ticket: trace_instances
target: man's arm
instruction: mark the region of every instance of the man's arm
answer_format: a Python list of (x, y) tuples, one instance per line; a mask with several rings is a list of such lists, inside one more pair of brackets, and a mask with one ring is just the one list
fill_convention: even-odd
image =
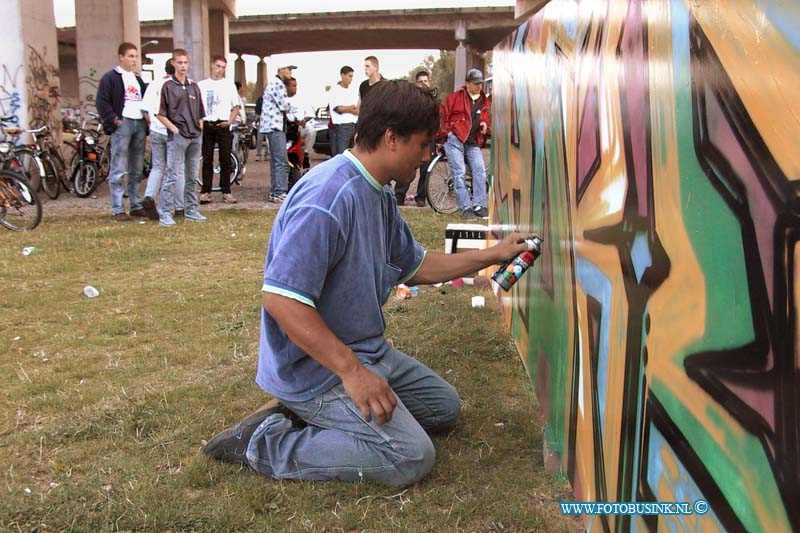
[(278, 324), (294, 344), (326, 368), (341, 378), (345, 391), (359, 409), (365, 420), (371, 421), (370, 411), (375, 414), (376, 421), (380, 424), (390, 421), (397, 402), (395, 394), (386, 381), (365, 367), (351, 350), (337, 338), (324, 322), (315, 308), (288, 297), (264, 291), (262, 299), (263, 307)]
[(513, 258), (529, 248), (523, 240), (532, 236), (528, 234), (512, 233), (495, 245), (486, 249), (450, 254), (427, 252), (420, 267), (411, 279), (405, 283), (409, 285), (430, 284), (444, 282), (461, 277), (495, 264), (499, 264)]
[(118, 125), (121, 119), (113, 110), (111, 99), (111, 80), (110, 75), (106, 74), (101, 79), (98, 87), (95, 104), (97, 110), (104, 122), (113, 122)]
[(179, 130), (170, 120), (167, 116), (160, 114), (157, 117), (167, 129), (167, 130), (176, 135), (179, 134)]

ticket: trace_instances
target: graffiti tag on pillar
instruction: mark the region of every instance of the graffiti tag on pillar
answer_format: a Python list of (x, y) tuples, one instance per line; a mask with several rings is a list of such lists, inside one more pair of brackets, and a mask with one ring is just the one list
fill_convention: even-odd
[(10, 117), (8, 124), (16, 126), (20, 126), (20, 118), (19, 114), (22, 99), (19, 90), (19, 82), (22, 65), (11, 66), (3, 64), (2, 67), (2, 80), (0, 80), (0, 114), (4, 117)]
[(81, 110), (82, 112), (89, 111), (96, 112), (96, 106), (95, 102), (97, 90), (99, 83), (98, 71), (93, 68), (90, 68), (87, 75), (80, 76), (79, 81), (79, 94), (86, 94), (80, 103)]
[(46, 125), (52, 130), (56, 129), (58, 125), (60, 94), (59, 71), (45, 60), (47, 53), (46, 46), (41, 53), (29, 45), (28, 68), (26, 80), (28, 95), (28, 119), (30, 127), (34, 128)]

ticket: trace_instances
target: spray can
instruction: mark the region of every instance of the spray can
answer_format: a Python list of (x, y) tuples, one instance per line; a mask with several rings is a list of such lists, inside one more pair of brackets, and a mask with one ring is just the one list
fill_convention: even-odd
[(538, 237), (533, 237), (525, 240), (528, 246), (528, 250), (523, 252), (511, 260), (501, 265), (492, 277), (493, 281), (505, 290), (508, 291), (524, 273), (528, 269), (532, 266), (535, 260), (541, 253), (541, 249), (542, 239)]

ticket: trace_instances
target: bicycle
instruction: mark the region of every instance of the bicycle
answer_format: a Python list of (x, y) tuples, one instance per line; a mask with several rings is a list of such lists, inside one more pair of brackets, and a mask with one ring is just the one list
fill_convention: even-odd
[[(34, 229), (40, 223), (42, 216), (42, 206), (30, 182), (19, 173), (5, 169), (0, 171), (0, 225), (13, 231), (26, 231)], [(0, 152), (4, 145), (9, 144), (3, 141), (0, 145)], [(6, 151), (10, 148), (6, 146)]]
[[(41, 188), (49, 198), (55, 199), (59, 196), (62, 183), (66, 191), (72, 192), (67, 177), (66, 165), (61, 155), (55, 147), (50, 129), (46, 125), (36, 129), (22, 130), (31, 135), (34, 142), (21, 150), (31, 154), (32, 158), (36, 163), (41, 175)], [(37, 182), (31, 178), (31, 183), (38, 191)]]
[[(430, 162), (427, 168), (427, 200), (434, 211), (445, 214), (455, 213), (458, 209), (458, 204), (456, 198), (454, 179), (451, 175), (443, 144), (436, 144), (436, 154)], [(471, 197), (473, 190), (473, 180), (471, 168), (466, 164), (465, 182), (467, 190)], [(487, 193), (490, 179), (487, 171)]]

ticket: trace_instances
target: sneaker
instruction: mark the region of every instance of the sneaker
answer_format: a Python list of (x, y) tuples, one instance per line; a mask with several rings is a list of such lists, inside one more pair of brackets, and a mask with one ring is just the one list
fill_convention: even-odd
[(158, 212), (156, 208), (155, 203), (153, 198), (149, 196), (145, 196), (142, 202), (142, 207), (146, 212), (148, 218), (152, 220), (160, 220)]
[(426, 199), (422, 198), (416, 198), (415, 200), (416, 206), (420, 208), (424, 208), (427, 207), (427, 203)]
[(199, 203), (202, 204), (207, 204), (211, 203), (211, 198), (210, 193), (201, 193), (199, 199)]
[(176, 209), (174, 213), (175, 218), (180, 217), (184, 217), (185, 212), (184, 211), (183, 209)]
[(462, 210), (462, 219), (467, 220), (476, 220), (477, 216), (474, 210), (470, 208), (469, 208)]
[(403, 195), (396, 195), (396, 202), (398, 206), (404, 206), (405, 202), (405, 196)]
[(228, 193), (227, 194), (223, 194), (223, 203), (236, 204), (238, 201), (232, 194)]
[(291, 419), (298, 417), (280, 402), (271, 401), (259, 410), (245, 418), (238, 423), (213, 437), (202, 450), (204, 454), (221, 461), (249, 466), (246, 456), (247, 449), (253, 434), (263, 421), (272, 415), (279, 414)]
[(183, 217), (187, 220), (196, 221), (206, 221), (208, 218), (201, 214), (198, 209), (194, 208), (186, 209)]
[(270, 202), (279, 204), (284, 202), (288, 194), (284, 193), (280, 193), (282, 194), (270, 194), (268, 200)]
[(115, 221), (130, 221), (131, 217), (126, 213), (123, 212), (121, 213), (112, 214)]
[(130, 212), (130, 216), (133, 217), (149, 217), (147, 210), (143, 208), (138, 208), (140, 209), (133, 210)]
[(167, 212), (159, 216), (159, 225), (161, 226), (168, 227), (176, 225), (176, 223), (173, 218), (171, 214)]
[(475, 206), (474, 211), (476, 216), (481, 219), (488, 219), (489, 217), (488, 211), (485, 207), (481, 206)]

